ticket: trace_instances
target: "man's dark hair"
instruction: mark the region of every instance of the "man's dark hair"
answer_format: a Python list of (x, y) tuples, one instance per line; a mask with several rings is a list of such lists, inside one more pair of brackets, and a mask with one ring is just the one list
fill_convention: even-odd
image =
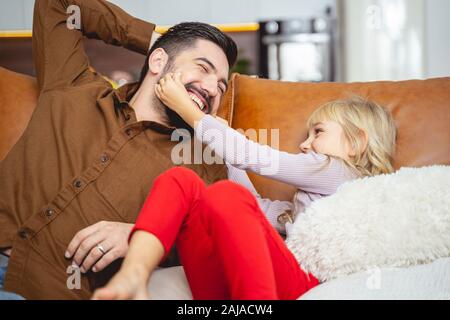
[(168, 31), (158, 38), (149, 51), (140, 75), (139, 86), (141, 85), (148, 72), (148, 58), (155, 49), (162, 48), (165, 50), (169, 57), (168, 65), (170, 65), (173, 59), (182, 51), (188, 48), (194, 47), (197, 40), (202, 39), (212, 42), (221, 48), (226, 55), (230, 69), (235, 63), (237, 55), (237, 47), (235, 43), (232, 39), (217, 28), (208, 24), (197, 22), (184, 22), (171, 27)]

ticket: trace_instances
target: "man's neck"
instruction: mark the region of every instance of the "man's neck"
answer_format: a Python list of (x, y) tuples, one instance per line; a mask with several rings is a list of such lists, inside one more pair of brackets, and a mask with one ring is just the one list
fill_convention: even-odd
[(156, 122), (162, 124), (166, 126), (171, 126), (167, 118), (164, 113), (164, 109), (158, 109), (154, 104), (154, 100), (155, 98), (154, 93), (149, 90), (145, 90), (144, 88), (153, 88), (153, 85), (147, 83), (145, 79), (141, 86), (133, 96), (130, 101), (130, 106), (134, 109), (136, 116), (137, 121), (151, 121)]

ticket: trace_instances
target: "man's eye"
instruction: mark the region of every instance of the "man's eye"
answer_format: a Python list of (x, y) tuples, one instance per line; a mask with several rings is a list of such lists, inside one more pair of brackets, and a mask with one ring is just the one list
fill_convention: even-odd
[(199, 65), (204, 72), (208, 72), (208, 71), (207, 67), (203, 65)]

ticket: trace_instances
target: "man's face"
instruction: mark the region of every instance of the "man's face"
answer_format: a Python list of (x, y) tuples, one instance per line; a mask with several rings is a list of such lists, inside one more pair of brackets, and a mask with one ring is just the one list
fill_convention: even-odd
[[(219, 108), (221, 99), (227, 88), (229, 67), (226, 56), (220, 47), (210, 41), (202, 40), (197, 40), (196, 45), (193, 47), (181, 52), (175, 59), (170, 68), (162, 77), (168, 72), (181, 73), (182, 75), (181, 79), (192, 99), (204, 113), (215, 115)], [(166, 113), (172, 125), (186, 128), (187, 124), (173, 111), (165, 106)]]

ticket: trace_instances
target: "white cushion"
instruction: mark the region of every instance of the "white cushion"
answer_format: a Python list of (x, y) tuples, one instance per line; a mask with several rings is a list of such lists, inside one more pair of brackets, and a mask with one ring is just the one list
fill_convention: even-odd
[(192, 300), (192, 296), (188, 282), (185, 275), (183, 267), (179, 267), (161, 268), (154, 271), (149, 281), (148, 287), (149, 291), (150, 298), (153, 300)]
[(450, 258), (439, 259), (430, 264), (422, 265), (406, 268), (380, 269), (373, 269), (368, 272), (355, 273), (347, 276), (343, 276), (331, 281), (323, 283), (309, 291), (300, 298), (300, 300), (407, 300), (429, 300), (450, 299)]
[[(406, 300), (425, 299), (450, 299), (450, 258), (436, 260), (434, 263), (406, 268), (384, 269), (374, 269), (369, 272), (356, 273), (348, 276), (344, 276), (317, 286), (302, 296), (300, 300), (352, 299), (357, 300), (371, 300), (382, 299), (391, 300), (402, 299)], [(182, 266), (155, 270), (149, 282), (150, 299), (161, 300), (192, 300), (192, 295)]]

